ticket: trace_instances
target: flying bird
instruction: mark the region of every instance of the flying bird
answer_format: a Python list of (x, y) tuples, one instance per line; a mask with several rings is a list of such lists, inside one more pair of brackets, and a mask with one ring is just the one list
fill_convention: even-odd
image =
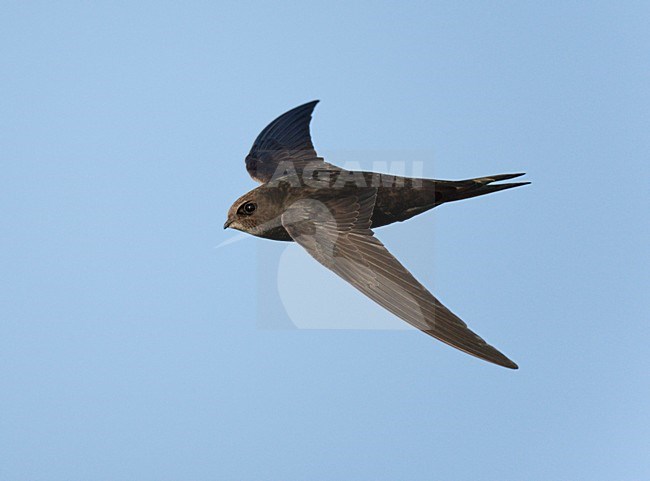
[(479, 358), (509, 368), (518, 369), (515, 363), (468, 328), (466, 324), (439, 301), (400, 263), (374, 235), (374, 228), (406, 220), (444, 203), (465, 199), (528, 184), (529, 182), (494, 183), (518, 177), (525, 174), (504, 174), (458, 181), (412, 178), (365, 171), (349, 171), (326, 162), (315, 152), (310, 133), (310, 122), (317, 100), (294, 108), (271, 122), (258, 136), (245, 160), (246, 168), (251, 177), (261, 185), (237, 199), (230, 208), (224, 228), (233, 228), (258, 237), (281, 241), (295, 241), (320, 263), (335, 273), (372, 300), (411, 325), (449, 345)]

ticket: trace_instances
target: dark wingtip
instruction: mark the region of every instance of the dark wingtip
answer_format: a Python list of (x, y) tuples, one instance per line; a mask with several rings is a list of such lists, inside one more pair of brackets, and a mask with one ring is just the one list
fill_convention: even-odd
[(502, 364), (502, 366), (510, 369), (517, 370), (519, 369), (519, 366), (515, 363), (513, 361), (507, 360), (510, 362), (507, 364)]
[(315, 106), (321, 101), (319, 99), (315, 99), (315, 100), (310, 101), (300, 105), (294, 109), (292, 110), (296, 110), (304, 108), (308, 108), (312, 110), (316, 107)]
[(490, 346), (493, 351), (491, 355), (487, 356), (477, 356), (487, 361), (509, 369), (517, 370), (519, 368), (517, 364), (504, 355), (504, 354)]
[(507, 357), (502, 353), (494, 349), (493, 355), (487, 356), (477, 356), (484, 360), (492, 363), (506, 368), (515, 370), (520, 369), (518, 365)]
[(298, 106), (286, 112), (279, 117), (274, 121), (277, 121), (284, 117), (288, 117), (292, 115), (302, 115), (306, 113), (310, 118), (316, 106), (321, 100), (316, 99), (305, 103)]
[(287, 111), (278, 117), (265, 128), (262, 132), (263, 132), (274, 124), (278, 123), (280, 120), (289, 119), (294, 119), (306, 113), (310, 117), (315, 107), (321, 100), (313, 100), (297, 106)]

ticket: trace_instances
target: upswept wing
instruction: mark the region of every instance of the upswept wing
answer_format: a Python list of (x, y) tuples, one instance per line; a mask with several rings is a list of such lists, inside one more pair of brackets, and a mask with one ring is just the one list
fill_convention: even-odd
[(296, 173), (300, 175), (307, 165), (316, 169), (334, 166), (325, 163), (317, 154), (312, 143), (310, 131), (310, 123), (313, 111), (319, 100), (315, 100), (297, 107), (281, 115), (264, 128), (258, 136), (245, 160), (247, 171), (253, 179), (261, 183), (265, 183), (276, 177), (286, 173)]

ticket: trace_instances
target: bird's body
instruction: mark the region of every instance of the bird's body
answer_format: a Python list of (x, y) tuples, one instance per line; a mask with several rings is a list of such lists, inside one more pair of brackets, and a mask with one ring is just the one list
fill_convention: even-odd
[[(376, 188), (377, 193), (371, 219), (373, 229), (397, 222), (402, 222), (444, 203), (464, 199), (526, 184), (516, 183), (490, 185), (490, 182), (517, 177), (524, 174), (511, 174), (473, 179), (462, 181), (444, 181), (429, 179), (405, 177), (372, 172), (353, 172), (342, 169), (314, 170), (314, 175), (308, 180), (304, 180), (297, 174), (280, 176), (272, 182), (263, 184), (244, 196), (240, 200), (258, 194), (280, 199), (284, 202), (301, 197), (312, 197), (317, 194), (325, 195), (329, 192), (331, 196), (353, 195), (356, 189)], [(283, 226), (271, 224), (266, 225), (266, 229), (253, 234), (259, 237), (281, 241), (294, 241)], [(282, 213), (274, 212), (276, 217)]]
[(459, 181), (445, 181), (397, 176), (372, 172), (349, 171), (327, 163), (317, 155), (312, 144), (309, 129), (311, 114), (317, 102), (311, 102), (285, 113), (269, 124), (259, 135), (246, 159), (246, 167), (252, 178), (263, 184), (238, 199), (230, 209), (225, 227), (231, 227), (259, 237), (282, 241), (295, 241), (320, 263), (337, 274), (361, 292), (394, 314), (426, 333), (454, 347), (488, 361), (510, 368), (517, 368), (516, 364), (471, 331), (464, 322), (443, 305), (399, 263), (376, 237), (371, 229), (406, 220), (441, 204), (482, 195), (526, 184), (522, 182), (499, 184), (493, 182), (515, 178), (524, 174), (506, 174)]

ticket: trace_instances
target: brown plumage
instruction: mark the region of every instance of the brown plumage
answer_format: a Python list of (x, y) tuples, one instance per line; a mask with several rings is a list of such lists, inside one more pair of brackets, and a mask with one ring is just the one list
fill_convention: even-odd
[(260, 133), (246, 159), (246, 167), (250, 175), (262, 185), (239, 198), (230, 208), (224, 228), (231, 227), (259, 237), (283, 241), (296, 241), (315, 259), (390, 312), (426, 333), (456, 348), (490, 362), (515, 369), (517, 365), (469, 329), (464, 322), (445, 307), (400, 264), (374, 235), (372, 228), (406, 220), (441, 204), (482, 195), (526, 184), (522, 182), (499, 184), (493, 182), (515, 178), (524, 174), (506, 174), (460, 181), (445, 181), (395, 176), (370, 172), (351, 172), (335, 166), (318, 157), (312, 143), (309, 128), (312, 113), (317, 100), (295, 108), (274, 120)]

